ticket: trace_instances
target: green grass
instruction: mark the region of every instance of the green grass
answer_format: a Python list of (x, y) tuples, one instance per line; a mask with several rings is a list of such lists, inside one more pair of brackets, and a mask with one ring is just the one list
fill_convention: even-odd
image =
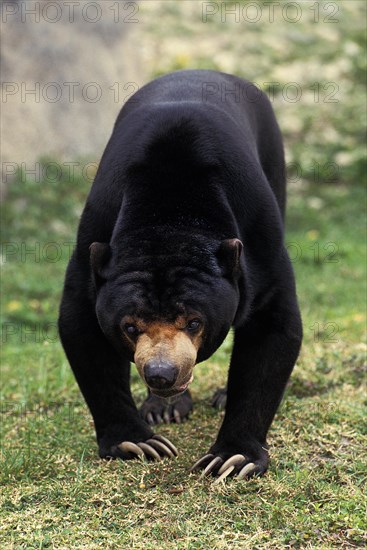
[[(230, 337), (210, 361), (198, 366), (192, 390), (197, 405), (190, 421), (182, 425), (162, 426), (156, 431), (170, 437), (180, 449), (179, 459), (158, 463), (99, 461), (90, 417), (62, 350), (54, 327), (69, 247), (63, 244), (73, 242), (80, 210), (90, 185), (79, 177), (72, 183), (65, 177), (55, 185), (20, 180), (20, 176), (10, 187), (3, 215), (3, 296), (2, 421), (2, 496), (0, 543), (5, 548), (197, 548), (330, 548), (363, 546), (364, 520), (363, 484), (366, 478), (364, 405), (365, 399), (365, 346), (361, 344), (365, 324), (364, 305), (365, 286), (362, 187), (308, 186), (290, 190), (288, 203), (287, 242), (294, 261), (305, 331), (303, 350), (269, 436), (272, 464), (266, 477), (241, 483), (232, 478), (219, 487), (188, 472), (190, 465), (208, 449), (221, 422), (221, 414), (210, 408), (211, 393), (225, 382), (230, 346)], [(133, 368), (133, 390), (139, 404), (146, 392)], [(25, 245), (37, 253), (25, 255)], [(61, 258), (51, 262), (57, 249)]]

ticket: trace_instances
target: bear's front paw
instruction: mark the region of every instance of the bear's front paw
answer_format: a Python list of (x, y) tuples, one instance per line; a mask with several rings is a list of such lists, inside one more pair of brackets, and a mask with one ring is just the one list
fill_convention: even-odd
[(131, 441), (123, 441), (117, 445), (112, 446), (109, 451), (109, 452), (104, 455), (104, 458), (118, 458), (127, 460), (135, 458), (154, 460), (159, 461), (166, 457), (172, 458), (179, 455), (177, 449), (173, 443), (163, 436), (157, 434), (146, 440), (135, 443)]
[(267, 449), (259, 444), (259, 448), (256, 453), (253, 453), (253, 444), (251, 444), (251, 452), (247, 452), (243, 450), (239, 453), (234, 453), (223, 451), (216, 451), (214, 446), (209, 453), (201, 458), (191, 467), (190, 471), (203, 470), (201, 477), (205, 477), (209, 475), (218, 476), (215, 482), (216, 485), (230, 475), (235, 476), (240, 480), (247, 479), (256, 475), (261, 475), (265, 473), (268, 467), (269, 462), (269, 458)]
[(221, 388), (216, 391), (213, 396), (212, 401), (212, 406), (220, 410), (225, 409), (227, 400), (227, 388), (225, 387), (226, 388)]
[(170, 402), (162, 398), (150, 394), (141, 407), (140, 412), (141, 417), (150, 425), (159, 424), (163, 422), (167, 423), (180, 423), (188, 418), (193, 407), (190, 392), (187, 390)]

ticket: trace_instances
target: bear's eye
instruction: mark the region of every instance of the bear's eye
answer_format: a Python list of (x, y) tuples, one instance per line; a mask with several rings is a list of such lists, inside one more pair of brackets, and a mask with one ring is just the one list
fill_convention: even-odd
[(191, 319), (187, 324), (186, 329), (191, 332), (194, 332), (198, 330), (201, 326), (201, 321), (198, 319)]
[(133, 337), (138, 335), (139, 331), (135, 324), (128, 323), (124, 325), (124, 330), (129, 336)]

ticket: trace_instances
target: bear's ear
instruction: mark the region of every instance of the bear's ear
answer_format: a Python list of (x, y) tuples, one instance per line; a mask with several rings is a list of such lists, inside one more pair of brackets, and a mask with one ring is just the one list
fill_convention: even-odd
[(105, 279), (103, 272), (103, 268), (111, 257), (111, 249), (109, 244), (105, 243), (94, 242), (89, 246), (90, 254), (90, 263), (92, 271), (92, 276), (95, 285), (97, 289)]
[(224, 272), (224, 276), (231, 277), (238, 275), (240, 271), (240, 258), (243, 247), (242, 242), (236, 238), (228, 239), (222, 241), (219, 248), (217, 256), (222, 267)]

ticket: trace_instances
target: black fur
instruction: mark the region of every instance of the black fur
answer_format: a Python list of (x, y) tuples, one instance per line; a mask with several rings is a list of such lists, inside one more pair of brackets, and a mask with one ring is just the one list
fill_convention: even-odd
[[(302, 332), (292, 267), (284, 245), (283, 224), (285, 201), (285, 168), (282, 138), (268, 98), (250, 83), (233, 76), (211, 71), (180, 71), (157, 79), (139, 90), (121, 110), (103, 156), (80, 222), (76, 249), (68, 267), (60, 313), (59, 325), (63, 346), (94, 419), (101, 456), (124, 456), (115, 446), (122, 441), (144, 441), (152, 435), (152, 429), (139, 415), (130, 392), (129, 377), (132, 355), (121, 336), (120, 322), (124, 315), (137, 314), (148, 320), (160, 319), (171, 323), (181, 311), (200, 311), (205, 321), (203, 342), (198, 354), (197, 362), (209, 358), (225, 338), (231, 326), (235, 329), (234, 344), (229, 371), (226, 410), (224, 421), (211, 451), (225, 458), (233, 454), (242, 453), (257, 463), (259, 474), (267, 469), (266, 436), (300, 349)], [(221, 95), (219, 91), (224, 85), (228, 90), (236, 88), (241, 93)], [(217, 93), (206, 94), (208, 82)]]

